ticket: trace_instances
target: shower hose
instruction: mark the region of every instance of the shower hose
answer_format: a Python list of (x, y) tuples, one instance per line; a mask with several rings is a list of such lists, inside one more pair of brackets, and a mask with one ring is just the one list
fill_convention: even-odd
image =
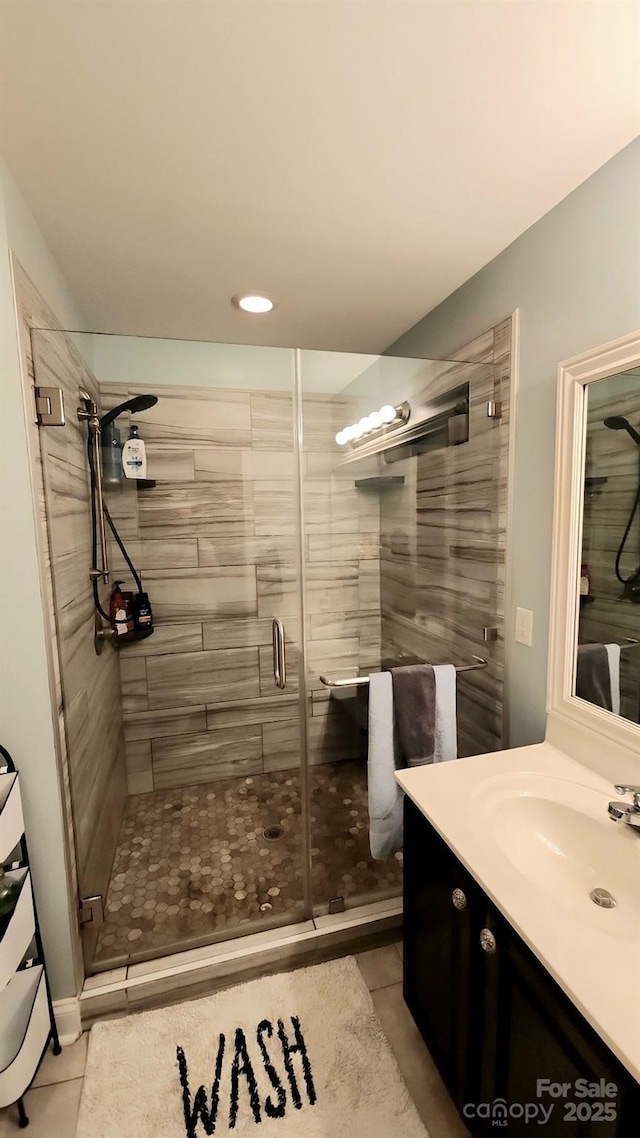
[[(97, 555), (97, 524), (96, 501), (96, 478), (94, 465), (91, 433), (89, 431), (87, 448), (87, 452), (90, 475), (91, 519), (91, 548), (92, 564), (96, 565)], [(134, 566), (107, 507), (103, 502), (104, 515), (116, 542), (134, 579), (138, 592), (142, 593), (142, 582)], [(94, 579), (92, 583), (95, 609), (106, 622), (112, 623), (113, 619), (103, 608), (100, 602), (98, 583), (98, 579)], [(127, 623), (130, 617), (115, 618), (115, 623)]]

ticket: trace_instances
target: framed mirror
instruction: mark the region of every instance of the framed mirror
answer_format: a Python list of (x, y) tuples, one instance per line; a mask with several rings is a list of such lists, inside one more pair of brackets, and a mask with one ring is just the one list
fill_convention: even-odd
[(547, 714), (598, 734), (620, 747), (640, 764), (640, 334), (634, 334), (559, 365), (550, 646)]

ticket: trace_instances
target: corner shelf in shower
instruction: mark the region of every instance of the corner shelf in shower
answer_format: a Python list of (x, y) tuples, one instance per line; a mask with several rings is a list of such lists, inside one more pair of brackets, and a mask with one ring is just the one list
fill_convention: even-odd
[(148, 638), (153, 634), (154, 629), (146, 631), (135, 631), (122, 636), (113, 638), (113, 642), (116, 647), (124, 647), (129, 643), (137, 642)]
[(404, 476), (399, 475), (395, 476), (390, 475), (388, 476), (381, 475), (379, 476), (373, 476), (355, 480), (355, 487), (361, 489), (384, 490), (393, 486), (403, 484), (405, 480)]
[(0, 746), (0, 859), (9, 880), (20, 883), (20, 890), (13, 909), (0, 923), (0, 1108), (16, 1103), (21, 1128), (28, 1124), (22, 1097), (30, 1085), (50, 1041), (54, 1042), (54, 1053), (59, 1054), (61, 1050), (56, 1029), (43, 955), (41, 938), (32, 887), (18, 775), (10, 755)]

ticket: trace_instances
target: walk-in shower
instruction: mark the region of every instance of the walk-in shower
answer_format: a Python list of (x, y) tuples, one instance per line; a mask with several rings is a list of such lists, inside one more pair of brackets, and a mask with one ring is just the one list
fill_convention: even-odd
[[(460, 754), (499, 748), (502, 740), (502, 582), (508, 403), (499, 417), (503, 369), (494, 365), (491, 340), (487, 358), (470, 363), (34, 331), (35, 369), (42, 383), (62, 382), (67, 405), (81, 401), (82, 421), (40, 430), (60, 677), (65, 772), (70, 792), (75, 858), (87, 970), (98, 971), (240, 935), (374, 904), (396, 904), (401, 890), (402, 856), (376, 861), (370, 855), (367, 800), (367, 693), (333, 681), (367, 675), (395, 661), (427, 660), (457, 664)], [(147, 639), (117, 638), (97, 656), (94, 650), (94, 597), (104, 580), (97, 493), (101, 473), (103, 486), (105, 565), (124, 592), (142, 589), (152, 601), (156, 628)], [(146, 479), (121, 478), (101, 445), (122, 414), (133, 413), (148, 454)], [(401, 436), (376, 428), (362, 447), (335, 442), (345, 425), (374, 417), (378, 408), (406, 408)], [(446, 425), (464, 403), (469, 441), (452, 447)]]

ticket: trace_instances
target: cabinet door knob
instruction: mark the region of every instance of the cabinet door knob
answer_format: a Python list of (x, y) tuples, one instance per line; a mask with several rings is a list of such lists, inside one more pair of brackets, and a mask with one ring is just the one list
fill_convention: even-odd
[(452, 893), (452, 902), (454, 907), (458, 910), (464, 910), (467, 906), (467, 900), (463, 891), (459, 888), (455, 888)]
[(494, 954), (497, 950), (496, 938), (492, 932), (486, 928), (482, 928), (480, 935), (480, 944), (483, 951), (489, 954)]

